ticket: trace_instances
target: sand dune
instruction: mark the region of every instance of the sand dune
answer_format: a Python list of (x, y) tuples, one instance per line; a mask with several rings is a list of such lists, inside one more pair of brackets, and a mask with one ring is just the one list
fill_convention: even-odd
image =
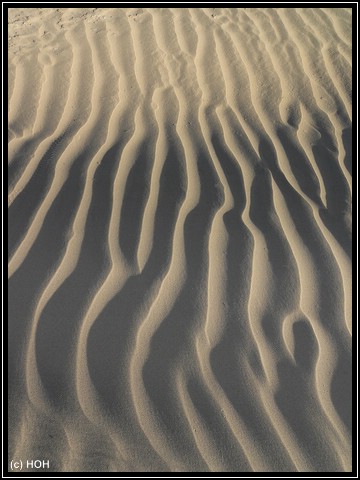
[(27, 459), (50, 460), (50, 471), (61, 472), (351, 472), (351, 107), (351, 9), (343, 8), (83, 8), (9, 8), (9, 405), (9, 460), (22, 460), (27, 471)]

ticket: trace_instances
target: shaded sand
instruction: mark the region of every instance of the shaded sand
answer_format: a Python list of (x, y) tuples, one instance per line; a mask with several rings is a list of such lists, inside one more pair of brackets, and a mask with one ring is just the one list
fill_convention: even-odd
[(9, 373), (10, 403), (9, 460), (50, 460), (49, 471), (142, 472), (336, 472), (351, 471), (351, 9), (333, 8), (226, 9), (200, 8), (80, 9), (9, 9)]

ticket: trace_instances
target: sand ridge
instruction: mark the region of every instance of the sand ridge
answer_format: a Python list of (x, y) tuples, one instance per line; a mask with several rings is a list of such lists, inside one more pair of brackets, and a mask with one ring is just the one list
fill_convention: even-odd
[(9, 8), (9, 196), (9, 459), (49, 458), (51, 471), (140, 472), (351, 472), (351, 152), (352, 111), (351, 8)]

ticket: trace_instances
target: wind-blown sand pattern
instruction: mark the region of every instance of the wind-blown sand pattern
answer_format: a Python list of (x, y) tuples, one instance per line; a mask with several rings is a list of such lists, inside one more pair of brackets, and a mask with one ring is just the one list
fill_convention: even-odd
[(189, 8), (95, 8), (9, 9), (9, 379), (10, 403), (9, 460), (50, 460), (50, 471), (147, 472), (332, 472), (351, 471), (351, 71), (351, 9), (341, 8)]

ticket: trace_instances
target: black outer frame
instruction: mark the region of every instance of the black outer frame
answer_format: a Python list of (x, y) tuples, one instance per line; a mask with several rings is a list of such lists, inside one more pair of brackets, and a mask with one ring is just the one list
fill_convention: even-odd
[[(285, 478), (358, 478), (358, 348), (358, 339), (357, 320), (359, 316), (357, 288), (358, 272), (357, 254), (358, 250), (358, 190), (357, 186), (358, 174), (356, 161), (353, 177), (356, 195), (354, 236), (356, 248), (354, 249), (355, 257), (354, 263), (356, 267), (353, 285), (353, 296), (356, 309), (353, 315), (354, 349), (352, 373), (356, 389), (353, 393), (353, 422), (355, 426), (355, 435), (353, 439), (353, 472), (294, 472), (290, 473), (282, 472), (230, 472), (225, 474), (216, 472), (185, 472), (181, 474), (176, 472), (164, 473), (130, 473), (125, 472), (121, 474), (109, 472), (64, 472), (60, 473), (43, 471), (33, 472), (12, 472), (4, 459), (8, 459), (7, 444), (7, 438), (4, 433), (8, 431), (7, 427), (7, 408), (5, 415), (4, 411), (7, 406), (7, 397), (5, 398), (8, 383), (4, 381), (5, 376), (3, 370), (2, 381), (2, 408), (3, 424), (2, 435), (3, 445), (2, 478), (12, 478), (16, 477), (29, 478), (61, 478), (69, 476), (83, 478), (118, 478), (122, 477), (143, 478), (153, 477), (162, 478), (184, 478), (190, 476), (202, 478), (210, 477), (221, 478), (266, 478), (270, 477)], [(218, 3), (214, 2), (196, 2), (192, 3), (172, 2), (167, 4), (185, 7), (201, 7), (211, 5), (218, 7), (230, 6), (235, 7), (260, 7), (264, 6), (274, 8), (307, 6), (317, 8), (329, 6), (342, 8), (346, 7), (352, 9), (353, 56), (353, 83), (356, 87), (353, 92), (354, 101), (353, 124), (358, 134), (358, 119), (357, 115), (358, 97), (358, 49), (358, 2), (314, 2), (274, 2), (241, 3), (237, 2)], [(69, 2), (42, 2), (32, 3), (3, 2), (1, 15), (3, 39), (2, 62), (3, 134), (3, 158), (7, 158), (7, 150), (5, 150), (5, 127), (7, 123), (7, 110), (5, 110), (5, 98), (7, 91), (7, 84), (5, 80), (5, 67), (8, 59), (6, 46), (8, 37), (7, 12), (9, 8), (34, 7), (40, 7), (56, 8), (67, 4), (73, 8), (81, 8), (97, 4), (103, 7), (112, 8), (116, 5), (131, 8), (153, 7), (165, 5), (160, 2), (137, 3), (119, 2), (108, 3), (86, 2), (73, 3)], [(2, 184), (3, 204), (2, 228), (3, 252), (2, 261), (4, 285), (5, 281), (4, 255), (5, 235), (4, 223), (7, 217), (4, 180)], [(8, 334), (5, 305), (5, 289), (3, 289), (2, 303), (3, 311), (3, 333)], [(358, 136), (352, 141), (358, 159)], [(7, 355), (3, 354), (3, 365), (7, 363)], [(2, 163), (2, 178), (4, 179), (5, 168)], [(7, 348), (3, 348), (3, 352), (7, 353)]]

